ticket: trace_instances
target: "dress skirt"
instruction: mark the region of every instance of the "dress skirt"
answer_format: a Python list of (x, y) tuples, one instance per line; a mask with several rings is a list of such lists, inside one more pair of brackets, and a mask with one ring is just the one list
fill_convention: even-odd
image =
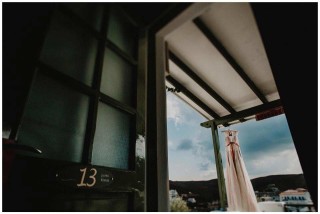
[(249, 177), (243, 160), (237, 135), (239, 131), (228, 130), (230, 131), (225, 131), (226, 157), (226, 186), (228, 205), (228, 211), (243, 211), (250, 212), (259, 211), (256, 197)]

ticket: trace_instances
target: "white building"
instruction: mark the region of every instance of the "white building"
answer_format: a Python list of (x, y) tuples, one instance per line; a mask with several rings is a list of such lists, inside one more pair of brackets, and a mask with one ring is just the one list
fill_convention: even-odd
[(302, 188), (299, 188), (295, 190), (287, 190), (283, 192), (280, 193), (280, 201), (286, 202), (287, 205), (291, 204), (302, 205), (300, 204), (307, 205), (312, 205), (313, 203), (311, 199), (310, 194), (307, 190)]
[(196, 203), (196, 202), (195, 198), (188, 198), (187, 201), (189, 203)]
[(171, 200), (175, 198), (178, 198), (179, 196), (179, 195), (177, 191), (173, 189), (174, 190), (170, 190), (169, 193), (169, 199)]
[(289, 211), (301, 212), (310, 211), (315, 211), (312, 200), (311, 199), (310, 193), (305, 189), (301, 188), (297, 188), (296, 190), (288, 190), (281, 193), (280, 194), (280, 201), (285, 202), (286, 206), (286, 210)]

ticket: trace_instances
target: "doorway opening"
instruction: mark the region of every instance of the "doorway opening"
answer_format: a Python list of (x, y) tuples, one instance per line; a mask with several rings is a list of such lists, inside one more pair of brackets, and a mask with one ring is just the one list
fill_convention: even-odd
[[(199, 113), (206, 119), (201, 126), (214, 129), (218, 134), (221, 130), (216, 131), (218, 126), (227, 127), (231, 125), (246, 130), (244, 123), (250, 128), (250, 133), (259, 133), (251, 139), (260, 142), (254, 137), (267, 135), (260, 130), (267, 130), (280, 124), (282, 125), (275, 133), (269, 132), (268, 137), (273, 135), (274, 139), (264, 137), (272, 142), (279, 141), (276, 145), (284, 147), (269, 147), (277, 150), (272, 153), (271, 157), (276, 154), (280, 155), (279, 151), (289, 154), (296, 168), (292, 168), (288, 171), (287, 166), (284, 165), (274, 171), (259, 173), (252, 171), (250, 175), (256, 178), (262, 176), (287, 172), (300, 175), (302, 172), (285, 116), (281, 115), (261, 122), (265, 127), (261, 128), (252, 121), (247, 121), (254, 118), (261, 112), (281, 108), (281, 101), (256, 23), (250, 5), (246, 3), (242, 4), (222, 4), (194, 5), (187, 10), (158, 33), (159, 38), (158, 42), (162, 52), (159, 56), (164, 64), (158, 67), (165, 71), (167, 94), (167, 123), (169, 162), (169, 178), (179, 177), (183, 180), (193, 177), (185, 166), (191, 166), (195, 163), (185, 157), (197, 154), (197, 138), (190, 139), (189, 135), (197, 133), (194, 129), (189, 132), (183, 133), (176, 127), (184, 121), (191, 123), (187, 113), (183, 116), (177, 116), (179, 101), (174, 100), (170, 92), (176, 95)], [(176, 163), (179, 156), (187, 162), (182, 164)], [(223, 171), (220, 170), (219, 180), (224, 178)], [(210, 164), (203, 162), (201, 166), (205, 169)], [(258, 144), (255, 149), (260, 149), (268, 149)], [(171, 196), (177, 194), (170, 189)], [(211, 139), (218, 138), (216, 133)], [(220, 148), (224, 141), (220, 139)], [(249, 145), (243, 149), (249, 151)], [(211, 202), (213, 206), (220, 202)], [(181, 132), (179, 141), (177, 136)], [(217, 153), (224, 153), (223, 149)], [(232, 125), (239, 122), (243, 124)], [(182, 150), (185, 155), (180, 155)], [(205, 157), (199, 154), (200, 158)], [(171, 130), (176, 130), (175, 134)]]

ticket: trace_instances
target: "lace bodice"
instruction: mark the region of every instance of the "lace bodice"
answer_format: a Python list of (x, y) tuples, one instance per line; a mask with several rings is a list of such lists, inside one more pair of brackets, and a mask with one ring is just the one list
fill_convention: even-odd
[(230, 144), (234, 143), (239, 145), (238, 136), (238, 131), (232, 130), (226, 130), (225, 132), (224, 130), (225, 138), (225, 142), (226, 146), (230, 145)]

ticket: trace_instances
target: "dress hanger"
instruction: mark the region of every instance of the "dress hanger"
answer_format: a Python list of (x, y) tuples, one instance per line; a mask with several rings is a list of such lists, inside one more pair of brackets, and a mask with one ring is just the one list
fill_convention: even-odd
[(226, 129), (220, 132), (226, 132), (230, 135), (228, 136), (232, 136), (233, 132), (237, 132), (235, 133), (239, 132), (237, 130), (233, 130), (229, 127), (231, 127), (231, 125), (228, 125), (228, 129)]
[(226, 132), (230, 135), (228, 136), (232, 136), (232, 130), (230, 129), (230, 125), (228, 125), (228, 129), (226, 129), (220, 132)]

